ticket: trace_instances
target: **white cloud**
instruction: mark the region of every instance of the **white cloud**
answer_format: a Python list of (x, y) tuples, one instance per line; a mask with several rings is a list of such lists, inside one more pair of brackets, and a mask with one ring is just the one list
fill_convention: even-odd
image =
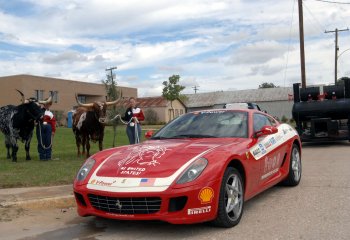
[[(25, 73), (37, 75), (48, 75), (76, 80), (97, 82), (105, 77), (105, 68), (118, 65), (116, 72), (119, 85), (138, 87), (140, 96), (161, 94), (162, 84), (171, 74), (180, 74), (182, 84), (186, 86), (185, 91), (193, 92), (192, 86), (198, 85), (201, 92), (234, 89), (256, 88), (263, 82), (273, 82), (277, 85), (290, 85), (300, 79), (300, 64), (297, 1), (254, 0), (250, 1), (228, 0), (218, 0), (158, 1), (154, 0), (142, 1), (88, 0), (84, 1), (74, 0), (27, 0), (24, 9), (21, 4), (13, 8), (0, 10), (0, 71), (5, 75)], [(305, 50), (307, 75), (307, 81), (311, 83), (332, 83), (334, 74), (334, 34), (325, 34), (323, 30), (332, 30), (349, 26), (350, 7), (311, 1), (304, 1)], [(349, 75), (350, 51), (344, 53), (339, 60), (339, 76)], [(339, 37), (340, 52), (349, 48), (350, 32), (340, 32)]]

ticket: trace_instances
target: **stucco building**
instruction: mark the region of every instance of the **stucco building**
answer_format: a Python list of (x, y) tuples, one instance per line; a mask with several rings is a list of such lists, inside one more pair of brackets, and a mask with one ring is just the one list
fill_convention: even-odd
[[(66, 124), (66, 120), (67, 114), (73, 107), (77, 105), (75, 98), (75, 94), (77, 94), (79, 99), (82, 103), (86, 103), (99, 100), (100, 101), (106, 100), (106, 93), (105, 86), (102, 84), (77, 81), (56, 78), (28, 75), (15, 75), (9, 76), (0, 77), (0, 106), (11, 104), (16, 105), (20, 104), (21, 96), (15, 89), (22, 91), (26, 98), (34, 97), (40, 100), (45, 99), (51, 95), (53, 96), (53, 103), (51, 110), (63, 116), (59, 116), (61, 124)], [(137, 89), (134, 88), (118, 86), (118, 90), (124, 98), (137, 97)]]

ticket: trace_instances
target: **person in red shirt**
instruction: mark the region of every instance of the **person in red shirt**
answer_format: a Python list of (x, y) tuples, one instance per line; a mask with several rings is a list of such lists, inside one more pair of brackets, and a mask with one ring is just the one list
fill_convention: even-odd
[(43, 112), (44, 110), (44, 115), (42, 119), (43, 120), (38, 123), (36, 130), (37, 137), (38, 141), (38, 146), (39, 158), (44, 161), (51, 160), (52, 154), (52, 145), (53, 139), (56, 129), (56, 120), (53, 114), (49, 109), (52, 104), (52, 102), (45, 104), (42, 107)]
[(145, 118), (142, 110), (138, 107), (136, 107), (136, 102), (135, 98), (131, 97), (129, 100), (129, 107), (126, 111), (124, 117), (121, 119), (127, 122), (128, 122), (126, 130), (127, 135), (129, 139), (129, 143), (132, 144), (138, 143), (140, 142), (141, 134), (141, 126), (140, 122), (144, 120)]

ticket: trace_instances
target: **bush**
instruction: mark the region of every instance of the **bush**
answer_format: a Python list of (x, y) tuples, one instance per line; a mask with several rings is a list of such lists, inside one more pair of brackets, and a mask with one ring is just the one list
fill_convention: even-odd
[(288, 119), (284, 114), (281, 119), (281, 120), (283, 123), (287, 123), (288, 121)]
[(155, 110), (154, 110), (150, 108), (149, 107), (146, 111), (145, 109), (144, 115), (145, 113), (145, 122), (148, 124), (157, 124), (159, 122), (159, 118), (158, 115)]

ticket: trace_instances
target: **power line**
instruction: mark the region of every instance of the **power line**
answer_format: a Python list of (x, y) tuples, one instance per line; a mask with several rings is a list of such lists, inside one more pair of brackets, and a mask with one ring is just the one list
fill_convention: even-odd
[(284, 85), (285, 87), (286, 76), (289, 60), (290, 47), (291, 43), (291, 36), (293, 23), (294, 13), (295, 1), (293, 1), (293, 5), (292, 16), (290, 25), (289, 36), (288, 48), (287, 52), (287, 56), (285, 68), (284, 77)]
[(310, 10), (306, 5), (304, 2), (304, 5), (303, 5), (308, 12), (311, 16), (317, 23), (322, 33), (324, 30), (322, 30), (326, 28), (325, 27), (321, 25), (321, 24), (316, 18)]
[(336, 4), (348, 4), (349, 6), (350, 2), (340, 2), (336, 1), (322, 0), (313, 0), (315, 1), (327, 3)]

